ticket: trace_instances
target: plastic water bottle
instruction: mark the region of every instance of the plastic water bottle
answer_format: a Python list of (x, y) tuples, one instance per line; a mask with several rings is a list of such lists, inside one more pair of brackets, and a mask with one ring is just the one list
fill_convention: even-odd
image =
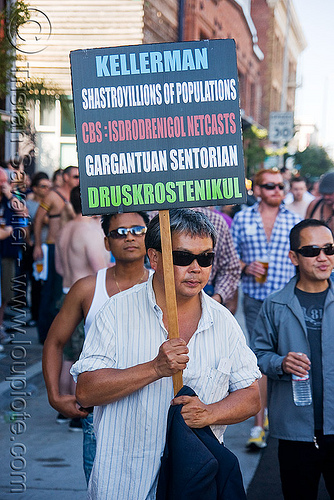
[(294, 402), (296, 406), (306, 406), (312, 404), (312, 396), (311, 391), (309, 374), (301, 377), (296, 375), (292, 374), (292, 382), (293, 396)]

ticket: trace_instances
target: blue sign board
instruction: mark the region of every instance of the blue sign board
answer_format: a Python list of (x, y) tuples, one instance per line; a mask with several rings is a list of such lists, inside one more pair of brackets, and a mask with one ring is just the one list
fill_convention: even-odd
[(70, 56), (82, 203), (84, 215), (241, 203), (246, 199), (235, 41), (229, 39), (103, 48), (73, 51)]

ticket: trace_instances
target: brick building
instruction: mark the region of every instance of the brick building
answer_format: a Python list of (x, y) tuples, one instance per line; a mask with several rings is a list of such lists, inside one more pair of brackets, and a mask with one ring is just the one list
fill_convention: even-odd
[[(297, 61), (300, 54), (306, 47), (305, 39), (293, 6), (292, 0), (252, 0), (251, 7), (251, 14), (257, 29), (259, 45), (264, 54), (264, 59), (261, 66), (262, 106), (262, 114), (261, 121), (267, 129), (269, 125), (270, 111), (294, 111), (295, 101)], [(287, 68), (286, 89), (283, 88), (283, 62), (286, 38), (287, 40)], [(283, 93), (283, 103), (281, 102)]]
[(260, 72), (263, 58), (263, 54), (258, 45), (257, 31), (250, 14), (250, 0), (186, 0), (184, 8), (184, 23), (183, 40), (190, 40), (230, 38), (236, 40), (237, 57), (242, 115), (247, 121), (261, 123), (261, 106), (262, 96)]

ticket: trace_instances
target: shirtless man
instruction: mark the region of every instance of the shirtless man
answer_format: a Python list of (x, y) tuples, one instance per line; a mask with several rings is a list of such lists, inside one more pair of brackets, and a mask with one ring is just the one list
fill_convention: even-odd
[(289, 198), (287, 196), (285, 199), (286, 208), (291, 211), (298, 214), (304, 220), (306, 213), (307, 209), (310, 203), (313, 199), (312, 195), (307, 192), (306, 180), (302, 177), (296, 177), (291, 179), (290, 184), (290, 194), (292, 197), (292, 201), (288, 202)]
[(78, 280), (89, 275), (97, 273), (99, 269), (107, 267), (110, 261), (110, 254), (105, 248), (103, 235), (101, 231), (99, 217), (87, 217), (82, 215), (80, 192), (79, 185), (71, 190), (70, 201), (75, 213), (75, 218), (69, 222), (61, 229), (59, 237), (56, 243), (56, 252), (55, 256), (56, 270), (63, 278), (63, 292), (67, 293), (72, 285)]
[(46, 212), (49, 218), (49, 227), (47, 239), (48, 251), (48, 276), (43, 286), (43, 290), (38, 321), (38, 331), (40, 343), (44, 343), (49, 328), (57, 312), (56, 303), (59, 299), (61, 295), (62, 279), (55, 269), (55, 245), (61, 226), (61, 213), (65, 206), (69, 202), (70, 194), (72, 188), (79, 185), (79, 173), (77, 167), (69, 166), (63, 171), (63, 185), (56, 189), (51, 190), (40, 205), (36, 214), (34, 224), (35, 246), (33, 254), (34, 261), (43, 259), (43, 253), (41, 245), (41, 233)]
[(47, 240), (48, 244), (53, 244), (55, 243), (60, 230), (60, 219), (62, 210), (69, 201), (71, 191), (74, 187), (79, 185), (79, 173), (77, 167), (69, 166), (63, 171), (63, 186), (51, 190), (40, 205), (35, 216), (34, 227), (35, 243), (34, 256), (34, 260), (40, 260), (43, 256), (41, 245), (41, 231), (45, 215), (47, 212), (49, 219), (49, 228)]
[[(145, 229), (139, 229), (147, 226), (149, 216), (144, 212), (108, 215), (102, 217), (102, 228), (105, 235), (104, 242), (107, 250), (111, 251), (115, 259), (116, 264), (111, 268), (99, 271), (97, 275), (88, 276), (79, 280), (72, 286), (65, 299), (63, 306), (53, 322), (44, 345), (43, 356), (43, 372), (51, 406), (62, 414), (71, 418), (86, 417), (88, 413), (79, 408), (74, 395), (61, 395), (59, 388), (59, 381), (62, 365), (63, 348), (82, 319), (85, 319), (85, 332), (86, 334), (97, 312), (108, 298), (139, 283), (146, 281), (149, 273), (144, 266), (145, 251), (144, 234)], [(88, 481), (95, 453), (95, 440), (89, 419), (83, 419), (84, 439), (84, 465), (87, 482)], [(128, 230), (133, 229), (134, 234)]]

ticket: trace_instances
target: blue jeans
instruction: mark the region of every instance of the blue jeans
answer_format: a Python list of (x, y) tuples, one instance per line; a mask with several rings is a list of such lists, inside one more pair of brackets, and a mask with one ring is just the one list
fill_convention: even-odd
[(48, 274), (47, 279), (42, 286), (40, 308), (39, 306), (38, 329), (39, 342), (43, 345), (53, 320), (59, 311), (59, 306), (58, 302), (61, 298), (62, 294), (62, 277), (56, 272), (55, 263), (55, 244), (48, 244)]
[(87, 417), (82, 419), (83, 439), (83, 464), (87, 485), (88, 485), (89, 480), (96, 453), (96, 439), (93, 426), (93, 413), (90, 413)]
[(254, 326), (259, 312), (262, 306), (263, 301), (255, 299), (244, 293), (243, 306), (244, 312), (246, 325), (249, 337), (249, 342), (250, 348), (252, 348), (254, 337)]

